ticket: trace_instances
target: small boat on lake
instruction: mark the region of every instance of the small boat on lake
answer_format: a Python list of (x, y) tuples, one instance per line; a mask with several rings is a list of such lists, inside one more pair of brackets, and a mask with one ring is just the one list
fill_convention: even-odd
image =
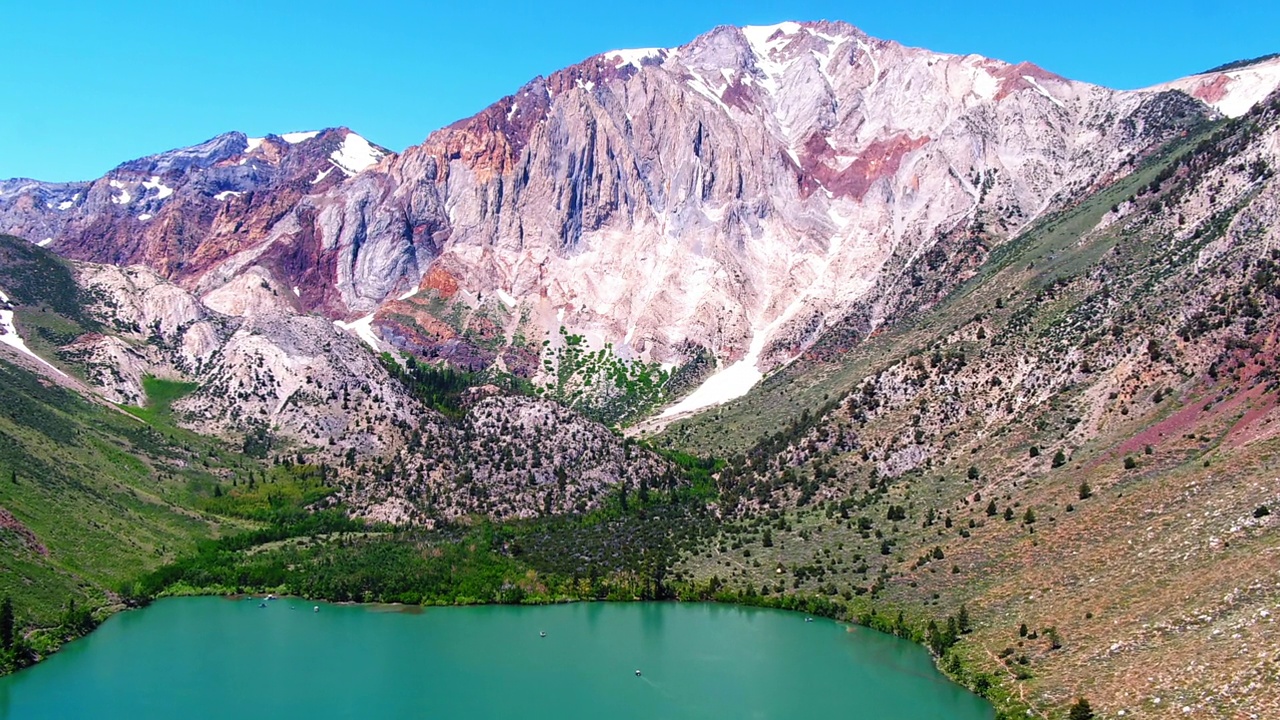
[(540, 637), (541, 637), (545, 638), (547, 635), (548, 634), (544, 631), (540, 631)]

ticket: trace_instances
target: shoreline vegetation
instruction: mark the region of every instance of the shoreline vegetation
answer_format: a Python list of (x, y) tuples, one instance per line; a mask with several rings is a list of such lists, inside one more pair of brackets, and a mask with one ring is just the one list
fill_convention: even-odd
[[(399, 605), (405, 608), (493, 604), (542, 605), (575, 602), (624, 602), (647, 601), (708, 602), (800, 612), (884, 632), (926, 647), (944, 676), (991, 702), (997, 719), (1025, 718), (1033, 711), (1005, 678), (979, 669), (973, 654), (981, 651), (964, 643), (970, 622), (964, 605), (945, 618), (880, 603), (862, 594), (848, 599), (796, 593), (764, 594), (730, 588), (717, 576), (702, 580), (668, 577), (670, 562), (712, 531), (712, 520), (702, 499), (688, 491), (623, 509), (617, 505), (586, 515), (503, 523), (481, 520), (429, 530), (377, 526), (351, 519), (337, 509), (310, 512), (296, 506), (256, 515), (266, 523), (261, 529), (200, 543), (195, 551), (125, 584), (96, 612), (70, 604), (55, 628), (29, 629), (0, 654), (3, 675), (31, 665), (55, 652), (62, 644), (84, 636), (115, 612), (142, 607), (164, 597), (258, 595), (274, 594), (337, 603)], [(317, 470), (311, 466), (296, 466), (292, 474), (310, 478)]]

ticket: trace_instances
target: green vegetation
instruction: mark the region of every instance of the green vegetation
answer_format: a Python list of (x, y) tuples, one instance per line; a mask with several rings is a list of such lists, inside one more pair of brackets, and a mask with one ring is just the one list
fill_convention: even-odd
[(16, 306), (15, 316), (29, 348), (46, 359), (56, 357), (56, 349), (86, 332), (101, 330), (98, 324), (84, 313), (83, 306), (87, 299), (77, 285), (69, 263), (58, 256), (23, 239), (0, 234), (0, 287)]
[(1207, 70), (1199, 74), (1205, 74), (1221, 72), (1225, 72), (1246, 67), (1275, 59), (1280, 58), (1280, 53), (1272, 53), (1249, 59), (1242, 59), (1226, 63)]
[(0, 361), (0, 526), (0, 594), (12, 597), (16, 637), (32, 638), (25, 648), (32, 658), (44, 655), (91, 624), (88, 620), (116, 602), (110, 593), (145, 569), (155, 567), (194, 547), (196, 541), (244, 524), (193, 512), (201, 491), (216, 484), (220, 476), (242, 471), (241, 459), (220, 449), (215, 441), (161, 425), (151, 425), (109, 407), (92, 403), (72, 392), (44, 382), (26, 371)]
[(542, 361), (544, 370), (555, 377), (550, 383), (537, 389), (539, 395), (558, 402), (606, 425), (625, 425), (644, 416), (666, 399), (666, 388), (670, 374), (658, 364), (634, 360), (623, 360), (615, 354), (611, 343), (596, 351), (586, 350), (585, 337), (569, 333), (561, 326), (559, 346), (553, 348), (549, 340), (545, 343)]
[(1092, 720), (1094, 714), (1089, 702), (1084, 698), (1080, 698), (1070, 708), (1068, 715), (1068, 720)]
[(446, 364), (435, 365), (419, 362), (410, 354), (404, 352), (398, 362), (390, 353), (383, 352), (380, 358), (383, 366), (409, 390), (412, 395), (429, 407), (452, 419), (459, 419), (465, 413), (464, 396), (468, 389), (483, 385), (493, 385), (506, 392), (527, 395), (534, 394), (533, 386), (525, 380), (512, 375), (489, 370), (472, 372), (456, 369)]
[(159, 378), (149, 375), (143, 378), (143, 388), (147, 398), (147, 405), (142, 408), (124, 407), (126, 411), (151, 424), (170, 424), (172, 420), (171, 408), (173, 403), (197, 389), (197, 384)]

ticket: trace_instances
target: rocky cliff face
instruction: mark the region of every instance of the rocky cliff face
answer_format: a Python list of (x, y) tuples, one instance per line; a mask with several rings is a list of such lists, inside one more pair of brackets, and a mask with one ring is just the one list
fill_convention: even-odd
[(606, 52), (529, 84), (476, 115), (433, 133), (423, 144), (393, 156), (344, 129), (253, 139), (233, 132), (192, 148), (127, 163), (95, 183), (52, 185), (12, 180), (0, 187), (0, 228), (45, 242), (66, 256), (100, 262), (147, 264), (164, 277), (239, 314), (254, 304), (252, 274), (289, 291), (277, 299), (295, 309), (358, 323), (366, 338), (473, 368), (492, 366), (547, 379), (562, 327), (623, 362), (653, 362), (669, 368), (697, 361), (701, 379), (719, 369), (720, 376), (675, 411), (692, 410), (744, 392), (765, 373), (796, 356), (832, 327), (864, 334), (945, 294), (1030, 221), (1131, 170), (1138, 158), (1216, 112), (1174, 86), (1232, 113), (1275, 78), (1258, 65), (1142, 91), (1122, 93), (1065, 79), (1031, 65), (939, 54), (874, 39), (843, 23), (785, 23), (767, 27), (720, 27), (679, 48)]
[[(787, 24), (766, 28), (720, 28), (681, 48), (607, 53), (534, 82), (478, 115), (433, 134), (426, 142), (308, 204), (314, 207), (298, 228), (281, 228), (276, 243), (318, 242), (333, 253), (341, 302), (354, 313), (377, 312), (388, 296), (413, 290), (429, 270), (470, 293), (451, 302), (465, 320), (493, 296), (514, 311), (505, 331), (535, 340), (562, 324), (625, 356), (680, 364), (690, 343), (709, 350), (724, 363), (745, 360), (755, 370), (768, 370), (807, 346), (825, 326), (838, 321), (872, 288), (895, 257), (907, 265), (950, 235), (976, 233), (994, 245), (1046, 210), (1127, 169), (1129, 162), (1209, 111), (1182, 95), (1120, 93), (1069, 81), (1036, 68), (971, 57), (946, 56), (872, 39), (846, 24)], [(381, 311), (373, 324), (393, 332), (406, 323)]]

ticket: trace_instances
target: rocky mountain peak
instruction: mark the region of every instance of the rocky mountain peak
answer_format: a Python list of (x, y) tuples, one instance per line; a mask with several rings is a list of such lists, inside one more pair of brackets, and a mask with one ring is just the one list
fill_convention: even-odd
[[(547, 373), (544, 354), (558, 349), (562, 330), (622, 362), (677, 368), (695, 361), (739, 378), (709, 396), (713, 402), (743, 391), (764, 374), (804, 352), (825, 329), (846, 324), (870, 332), (908, 306), (929, 305), (978, 267), (989, 252), (1041, 216), (1132, 170), (1135, 160), (1212, 113), (1204, 104), (1167, 91), (1120, 92), (1066, 79), (1030, 64), (936, 53), (870, 37), (847, 23), (785, 23), (769, 26), (719, 27), (679, 47), (608, 51), (538, 79), (476, 114), (430, 134), (422, 144), (394, 155), (344, 128), (252, 138), (233, 132), (193, 148), (125, 164), (104, 179), (78, 187), (33, 185), (0, 196), (0, 229), (49, 240), (66, 256), (113, 263), (143, 262), (204, 297), (229, 284), (216, 301), (235, 312), (263, 307), (257, 281), (232, 283), (245, 272), (262, 272), (298, 312), (320, 312), (422, 354), (480, 367), (495, 363), (533, 377)], [(915, 289), (924, 274), (937, 281), (927, 294)], [(88, 209), (59, 214), (63, 202)]]
[(1225, 69), (1206, 72), (1153, 86), (1147, 90), (1180, 90), (1205, 103), (1224, 115), (1233, 118), (1243, 115), (1280, 86), (1280, 57), (1272, 57), (1258, 62), (1228, 65)]

